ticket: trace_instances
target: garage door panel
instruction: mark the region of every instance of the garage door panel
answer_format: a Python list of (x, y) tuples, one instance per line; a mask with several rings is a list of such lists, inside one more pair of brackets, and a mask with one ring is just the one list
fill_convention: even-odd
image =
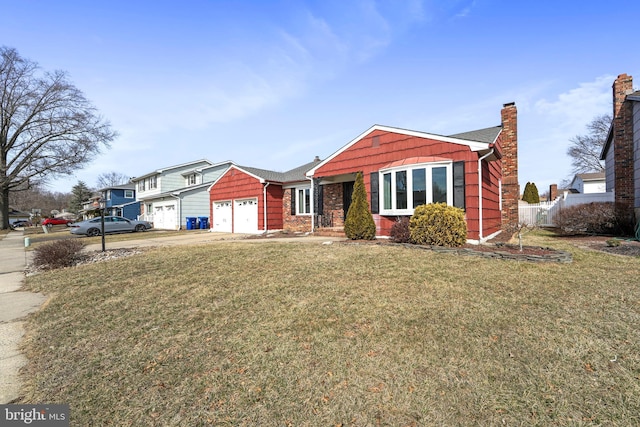
[(233, 228), (236, 233), (258, 233), (258, 198), (253, 199), (235, 200), (233, 205), (234, 209), (233, 216)]
[(232, 201), (225, 201), (223, 202), (213, 202), (213, 227), (214, 231), (223, 232), (233, 232), (232, 215)]

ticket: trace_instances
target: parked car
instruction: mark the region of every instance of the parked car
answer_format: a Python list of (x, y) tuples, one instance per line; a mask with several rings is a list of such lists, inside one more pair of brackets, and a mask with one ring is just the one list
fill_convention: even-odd
[(17, 220), (12, 223), (11, 222), (11, 227), (15, 228), (20, 227), (28, 227), (32, 226), (32, 223), (30, 221), (26, 220)]
[(65, 225), (69, 226), (74, 221), (63, 218), (59, 217), (61, 218), (45, 218), (42, 222), (41, 224), (45, 226), (50, 227), (54, 225)]
[[(104, 221), (104, 229), (105, 233), (136, 232), (147, 231), (153, 227), (152, 223), (145, 221), (132, 220), (118, 216), (105, 216)], [(101, 235), (101, 218), (97, 217), (92, 219), (75, 223), (69, 225), (71, 234), (91, 236), (97, 236)]]

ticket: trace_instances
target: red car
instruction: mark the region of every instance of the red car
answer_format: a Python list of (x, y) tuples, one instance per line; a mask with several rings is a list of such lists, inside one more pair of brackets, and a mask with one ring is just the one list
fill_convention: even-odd
[(72, 220), (68, 220), (64, 218), (46, 218), (42, 221), (42, 225), (49, 227), (53, 226), (54, 225), (68, 225), (74, 222)]

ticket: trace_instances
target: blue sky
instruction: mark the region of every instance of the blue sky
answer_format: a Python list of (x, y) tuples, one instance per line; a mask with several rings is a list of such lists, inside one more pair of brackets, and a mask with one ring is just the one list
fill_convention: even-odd
[(205, 158), (215, 162), (230, 160), (242, 165), (284, 171), (311, 161), (316, 155), (325, 158), (374, 124), (379, 124), (446, 135), (499, 125), (502, 104), (515, 101), (519, 115), (519, 184), (534, 181), (541, 192), (570, 176), (570, 160), (565, 154), (571, 138), (587, 132), (586, 126), (595, 116), (611, 112), (611, 86), (618, 73), (636, 74), (640, 86), (640, 57), (633, 23), (640, 12), (640, 1), (621, 0), (614, 3), (597, 1), (430, 0), (208, 1), (93, 1), (4, 0), (0, 44), (16, 48), (21, 55), (39, 63), (44, 70), (64, 70), (121, 135), (110, 148), (72, 177), (50, 182), (50, 191), (69, 191), (79, 179), (94, 187), (98, 174), (114, 171), (135, 177), (163, 167)]

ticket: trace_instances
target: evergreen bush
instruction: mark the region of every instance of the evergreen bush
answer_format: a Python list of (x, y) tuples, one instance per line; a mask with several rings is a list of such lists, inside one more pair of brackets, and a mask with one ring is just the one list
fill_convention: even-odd
[(409, 222), (409, 229), (412, 242), (416, 244), (427, 245), (455, 247), (461, 246), (465, 244), (467, 239), (467, 225), (464, 216), (463, 210), (452, 206), (448, 206), (444, 203), (431, 204), (421, 205), (415, 208), (414, 213)]
[(347, 238), (354, 240), (371, 240), (375, 239), (376, 230), (376, 226), (369, 208), (366, 190), (364, 184), (364, 180), (361, 172), (358, 172), (354, 186), (353, 191), (351, 204), (348, 210), (344, 225), (344, 231)]
[(531, 204), (535, 204), (540, 203), (540, 199), (538, 190), (536, 184), (531, 182), (527, 182), (523, 194), (522, 200), (527, 202)]

